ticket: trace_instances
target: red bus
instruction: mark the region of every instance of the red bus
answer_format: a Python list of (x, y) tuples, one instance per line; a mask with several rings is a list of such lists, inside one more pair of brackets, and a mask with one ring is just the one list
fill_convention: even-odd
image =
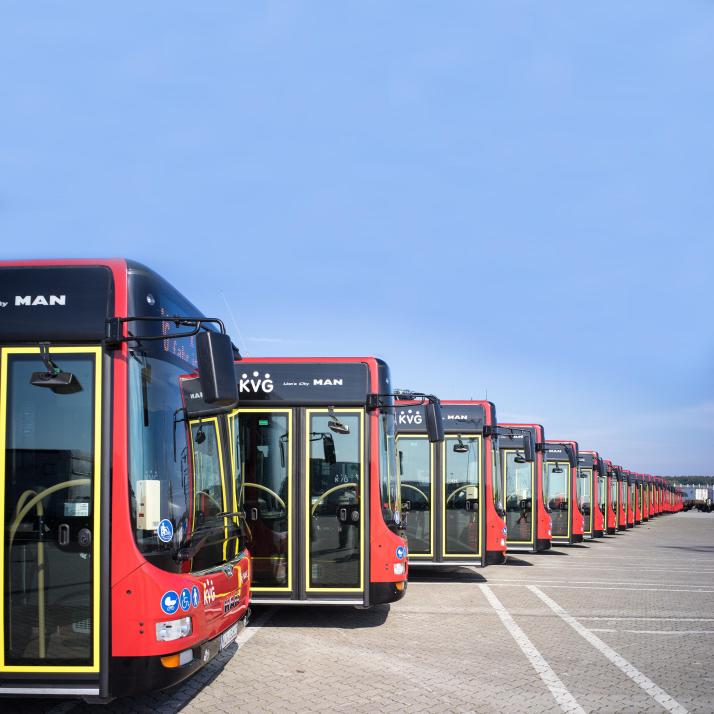
[(604, 468), (606, 475), (607, 505), (605, 523), (607, 535), (612, 535), (617, 533), (618, 507), (618, 484), (615, 473), (615, 468), (610, 460), (603, 460)]
[(640, 525), (643, 521), (643, 511), (642, 492), (643, 474), (636, 473), (638, 474), (634, 474), (635, 486), (635, 504), (634, 513), (635, 525)]
[(519, 552), (538, 552), (548, 550), (551, 546), (551, 515), (544, 496), (544, 463), (543, 454), (545, 443), (543, 426), (538, 424), (506, 424), (499, 424), (498, 441), (501, 458), (500, 466), (504, 483), (503, 487), (506, 515), (506, 524), (508, 533), (506, 542), (508, 551)]
[[(242, 478), (241, 508), (245, 511), (247, 535), (253, 566), (253, 602), (257, 604), (299, 604), (369, 606), (401, 599), (407, 588), (408, 566), (396, 448), (394, 392), (387, 363), (374, 357), (334, 358), (251, 358), (235, 363), (235, 378), (239, 393), (238, 407), (230, 415), (237, 464)], [(439, 440), (438, 400), (425, 396), (425, 422), (433, 426), (429, 438)], [(200, 390), (186, 385), (186, 391), (200, 396)]]
[(642, 507), (642, 518), (643, 522), (647, 522), (650, 516), (649, 491), (649, 475), (643, 473), (641, 481)]
[[(220, 514), (235, 509), (235, 479), (227, 457), (227, 407), (236, 400), (235, 386), (224, 379), (232, 373), (233, 349), (220, 321), (203, 317), (195, 306), (157, 274), (136, 262), (114, 260), (0, 262), (0, 581), (0, 695), (38, 695), (105, 699), (173, 685), (200, 668), (234, 639), (248, 612), (250, 567), (238, 523)], [(197, 363), (209, 386), (205, 395), (214, 412), (201, 426), (189, 422), (181, 398), (179, 376), (195, 371)], [(218, 325), (222, 333), (205, 329)]]
[(613, 467), (614, 474), (617, 484), (617, 517), (616, 519), (618, 531), (625, 531), (627, 528), (626, 511), (627, 507), (627, 482), (623, 468), (615, 464)]
[(626, 522), (628, 528), (634, 528), (635, 524), (635, 511), (636, 491), (635, 474), (629, 470), (624, 470), (627, 503), (626, 508)]
[(545, 490), (548, 506), (551, 510), (552, 532), (552, 544), (565, 545), (583, 542), (584, 521), (580, 506), (580, 495), (578, 491), (578, 446), (576, 441), (546, 440), (546, 448), (544, 453), (545, 465)]
[(607, 476), (605, 466), (597, 451), (579, 451), (579, 467), (582, 486), (583, 499), (584, 537), (588, 539), (599, 538), (605, 534), (605, 520), (607, 505)]
[(505, 562), (507, 533), (502, 500), (502, 482), (499, 465), (495, 405), (487, 401), (440, 401), (445, 439), (437, 446), (427, 444), (422, 408), (408, 401), (397, 402), (398, 448), (402, 471), (402, 498), (405, 508), (410, 565), (462, 565), (483, 566)]

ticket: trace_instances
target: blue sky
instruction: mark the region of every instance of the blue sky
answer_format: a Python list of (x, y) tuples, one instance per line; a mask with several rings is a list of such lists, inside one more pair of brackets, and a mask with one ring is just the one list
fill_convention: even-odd
[(453, 398), (491, 398), (503, 420), (540, 420), (549, 437), (573, 438), (634, 470), (662, 473), (713, 473), (714, 410), (712, 266), (714, 262), (714, 5), (703, 1), (661, 2), (360, 2), (73, 3), (4, 2), (0, 30), (0, 249), (2, 257), (129, 256), (156, 268), (207, 312), (239, 324), (235, 337), (251, 356), (380, 354), (391, 364), (395, 383)]

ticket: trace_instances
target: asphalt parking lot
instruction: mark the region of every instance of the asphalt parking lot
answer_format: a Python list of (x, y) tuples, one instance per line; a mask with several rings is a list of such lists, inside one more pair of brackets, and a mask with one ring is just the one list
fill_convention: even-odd
[(436, 711), (477, 712), (629, 712), (633, 711), (714, 712), (714, 515), (688, 512), (662, 517), (617, 536), (544, 554), (510, 556), (508, 565), (442, 571), (413, 569), (407, 596), (398, 603), (365, 611), (351, 609), (288, 607), (258, 610), (236, 647), (215, 660), (198, 675), (174, 690), (96, 707), (76, 702), (0, 701), (1, 712), (203, 712), (346, 711), (353, 712)]

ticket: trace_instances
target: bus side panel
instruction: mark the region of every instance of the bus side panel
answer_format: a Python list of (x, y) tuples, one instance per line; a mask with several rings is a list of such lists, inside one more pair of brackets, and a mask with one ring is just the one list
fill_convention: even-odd
[[(170, 573), (159, 569), (146, 562), (112, 588), (112, 612), (113, 632), (112, 653), (113, 657), (135, 657), (158, 656), (184, 650), (215, 637), (245, 615), (248, 608), (250, 595), (250, 561), (246, 556), (236, 564), (230, 576), (223, 569), (200, 577)], [(191, 617), (191, 635), (172, 641), (157, 641), (157, 623)], [(167, 597), (180, 599), (184, 589), (192, 596), (187, 608), (180, 604), (170, 615), (161, 608)]]

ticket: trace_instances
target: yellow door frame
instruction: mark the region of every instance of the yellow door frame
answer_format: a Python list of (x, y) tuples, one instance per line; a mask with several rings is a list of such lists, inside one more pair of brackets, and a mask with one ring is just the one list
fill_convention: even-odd
[[(365, 523), (364, 517), (360, 517), (359, 523), (360, 533), (360, 586), (356, 588), (314, 587), (310, 586), (311, 565), (310, 550), (310, 527), (312, 506), (310, 496), (310, 445), (311, 417), (315, 414), (327, 414), (331, 412), (326, 408), (308, 408), (305, 412), (305, 426), (304, 430), (305, 456), (304, 464), (305, 484), (304, 522), (305, 536), (304, 542), (305, 578), (305, 589), (307, 593), (318, 592), (364, 593)], [(337, 414), (353, 414), (359, 416), (360, 422), (360, 437), (359, 441), (360, 471), (359, 501), (361, 515), (368, 511), (369, 505), (364, 496), (365, 490), (365, 412), (364, 408), (337, 408), (331, 411)]]
[[(483, 438), (481, 434), (469, 434), (458, 436), (454, 434), (447, 434), (441, 445), (441, 473), (442, 491), (441, 516), (441, 554), (442, 558), (459, 559), (469, 559), (480, 558), (484, 547), (483, 540), (484, 524), (483, 520), (484, 498), (486, 492), (485, 483), (486, 476), (483, 472), (482, 466), (483, 460)], [(463, 442), (472, 441), (477, 442), (478, 452), (476, 463), (478, 468), (477, 475), (479, 512), (478, 535), (478, 550), (473, 553), (448, 553), (446, 549), (446, 504), (447, 500), (446, 491), (446, 446), (449, 441), (458, 441), (459, 437)]]
[[(507, 544), (516, 545), (530, 545), (534, 544), (536, 527), (537, 501), (535, 493), (535, 462), (529, 462), (531, 479), (531, 538), (528, 540), (515, 540), (507, 538)], [(503, 488), (504, 500), (507, 505), (507, 492), (506, 487), (507, 479), (508, 453), (517, 453), (523, 450), (507, 448), (501, 450), (502, 457), (503, 479)]]
[[(18, 666), (5, 664), (5, 643), (4, 616), (5, 598), (0, 596), (0, 673), (50, 673), (54, 674), (95, 673), (100, 672), (100, 630), (101, 564), (100, 560), (101, 546), (101, 516), (102, 442), (102, 347), (72, 346), (68, 347), (49, 347), (49, 354), (82, 354), (94, 356), (94, 425), (93, 443), (94, 449), (93, 493), (92, 586), (92, 607), (93, 629), (92, 664), (85, 666)], [(40, 347), (1, 347), (0, 352), (0, 581), (4, 590), (5, 566), (4, 558), (5, 550), (5, 479), (6, 469), (8, 357), (15, 355), (40, 354)]]
[[(230, 420), (233, 443), (235, 446), (235, 420), (243, 413), (268, 414), (286, 414), (288, 423), (288, 437), (286, 461), (287, 467), (287, 500), (286, 504), (288, 541), (287, 556), (287, 585), (282, 587), (263, 587), (251, 586), (251, 592), (292, 592), (293, 586), (293, 561), (292, 557), (293, 547), (293, 439), (293, 408), (249, 407), (235, 409), (230, 414)], [(244, 503), (245, 476), (246, 474), (245, 463), (241, 461), (241, 503)], [(280, 556), (268, 556), (273, 561)], [(256, 556), (251, 555), (251, 560), (257, 560)], [(251, 481), (251, 485), (258, 486)]]
[[(435, 527), (435, 505), (434, 498), (435, 488), (434, 479), (435, 475), (434, 466), (434, 443), (428, 443), (429, 449), (430, 470), (429, 481), (430, 534), (429, 541), (429, 551), (426, 553), (413, 553), (408, 545), (408, 554), (409, 560), (425, 559), (434, 557)], [(404, 433), (397, 436), (397, 448), (400, 440), (417, 439), (428, 439), (428, 435), (424, 434), (414, 434)], [(402, 488), (406, 485), (402, 482)]]

